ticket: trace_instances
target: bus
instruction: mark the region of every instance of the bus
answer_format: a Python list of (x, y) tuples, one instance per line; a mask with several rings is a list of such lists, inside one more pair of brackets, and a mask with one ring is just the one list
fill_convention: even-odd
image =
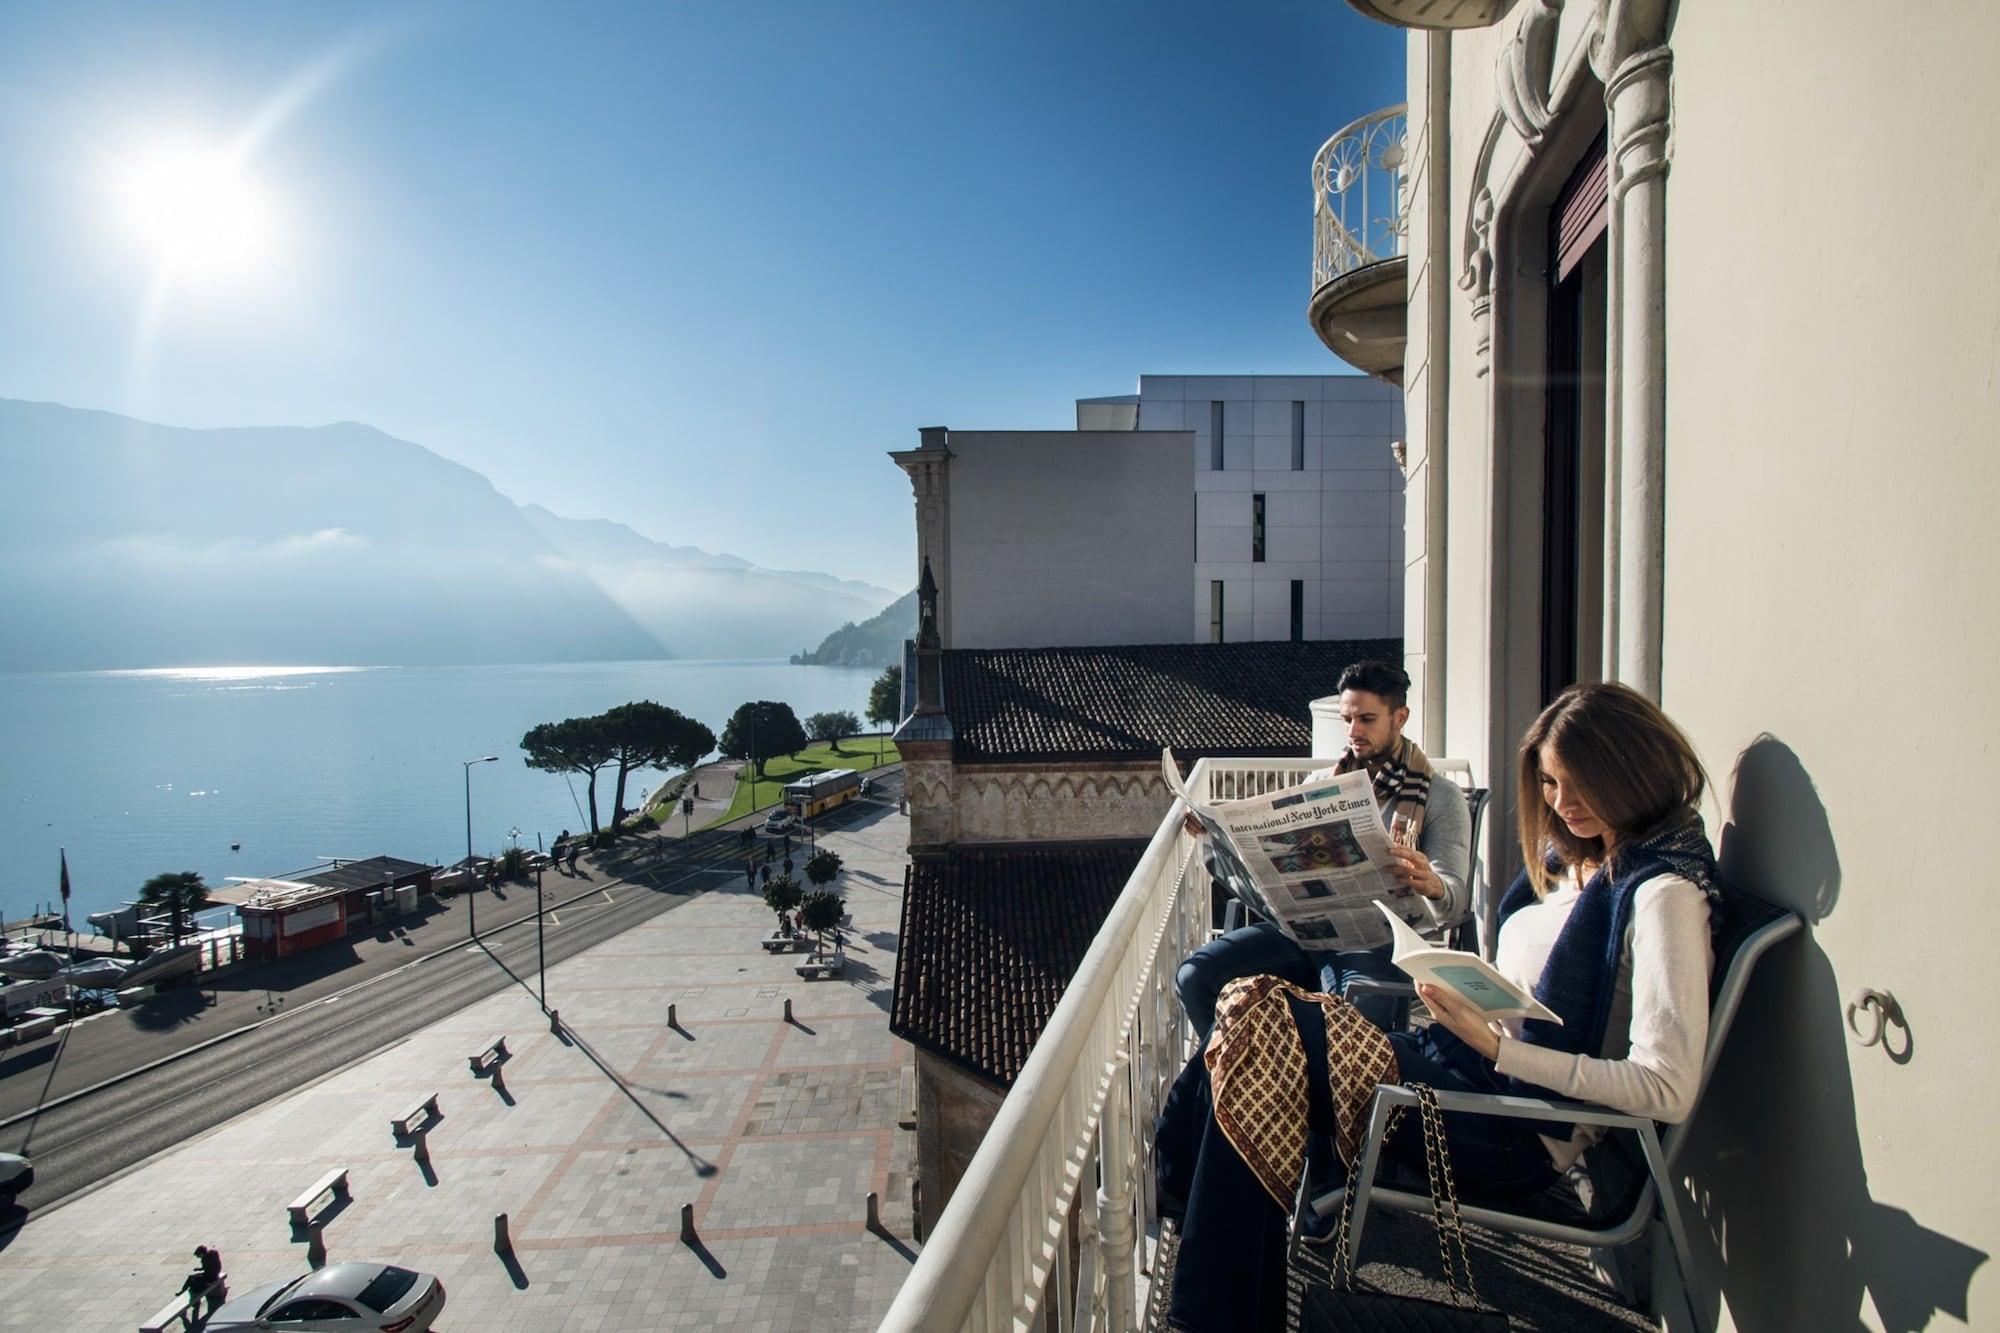
[(788, 784), (784, 788), (783, 802), (786, 810), (800, 820), (812, 820), (822, 813), (851, 801), (858, 795), (861, 784), (861, 773), (847, 769), (835, 769), (821, 772)]

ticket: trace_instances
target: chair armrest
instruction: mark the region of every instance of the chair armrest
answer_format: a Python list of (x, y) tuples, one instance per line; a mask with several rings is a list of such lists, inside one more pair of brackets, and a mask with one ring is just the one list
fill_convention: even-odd
[(1361, 977), (1348, 979), (1343, 988), (1344, 992), (1414, 999), (1416, 994), (1414, 982), (1394, 982)]
[[(1438, 1107), (1443, 1111), (1561, 1123), (1586, 1124), (1617, 1128), (1645, 1129), (1654, 1125), (1650, 1119), (1587, 1103), (1503, 1095), (1435, 1090)], [(1417, 1094), (1407, 1086), (1379, 1084), (1376, 1094), (1378, 1102), (1389, 1105), (1417, 1106)]]

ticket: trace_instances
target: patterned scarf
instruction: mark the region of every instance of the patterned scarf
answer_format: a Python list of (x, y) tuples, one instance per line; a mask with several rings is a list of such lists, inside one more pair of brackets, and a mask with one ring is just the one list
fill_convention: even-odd
[[(1637, 888), (1648, 880), (1663, 874), (1679, 875), (1700, 889), (1709, 900), (1711, 933), (1721, 926), (1723, 906), (1715, 861), (1700, 815), (1692, 812), (1648, 837), (1619, 848), (1606, 866), (1587, 882), (1555, 942), (1534, 991), (1535, 997), (1563, 1018), (1561, 1025), (1531, 1019), (1523, 1023), (1522, 1041), (1592, 1059), (1601, 1057), (1625, 942), (1630, 927)], [(1514, 912), (1536, 901), (1525, 871), (1515, 881), (1501, 903), (1499, 918), (1502, 926)]]
[[(1385, 828), (1392, 829), (1397, 815), (1407, 816), (1412, 824), (1408, 845), (1417, 846), (1421, 835), (1433, 773), (1430, 761), (1421, 749), (1407, 737), (1402, 737), (1393, 751), (1373, 774), (1373, 787)], [(1344, 773), (1367, 767), (1350, 749), (1344, 751), (1334, 766), (1335, 773)]]
[(1351, 1165), (1358, 1150), (1370, 1102), (1377, 1084), (1398, 1082), (1397, 1062), (1385, 1035), (1340, 996), (1311, 993), (1270, 974), (1235, 979), (1225, 986), (1217, 1003), (1215, 1023), (1203, 1055), (1209, 1073), (1216, 1124), (1280, 1208), (1290, 1211), (1305, 1162), (1309, 1115), (1308, 1062), (1288, 997), (1319, 1005), (1325, 1018), (1328, 1075), (1335, 1118), (1335, 1147), (1343, 1163)]

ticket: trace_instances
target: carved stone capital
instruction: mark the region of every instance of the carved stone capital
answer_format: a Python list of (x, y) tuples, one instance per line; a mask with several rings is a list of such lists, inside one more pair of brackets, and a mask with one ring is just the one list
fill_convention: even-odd
[(1605, 96), (1611, 132), (1610, 151), (1615, 164), (1611, 195), (1614, 203), (1633, 187), (1666, 174), (1670, 163), (1671, 91), (1672, 52), (1665, 46), (1654, 46), (1630, 54), (1607, 80)]
[(1495, 69), (1497, 103), (1505, 119), (1532, 152), (1539, 148), (1551, 117), (1550, 102), (1556, 44), (1563, 0), (1528, 0), (1513, 33), (1504, 46)]

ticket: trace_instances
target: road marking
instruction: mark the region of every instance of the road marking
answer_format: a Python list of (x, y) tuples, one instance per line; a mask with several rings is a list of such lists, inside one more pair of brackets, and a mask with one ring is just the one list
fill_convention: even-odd
[(551, 910), (546, 913), (548, 920), (555, 925), (560, 927), (561, 923), (556, 913)]
[(615, 905), (615, 901), (612, 897), (608, 889), (600, 891), (607, 904)]

